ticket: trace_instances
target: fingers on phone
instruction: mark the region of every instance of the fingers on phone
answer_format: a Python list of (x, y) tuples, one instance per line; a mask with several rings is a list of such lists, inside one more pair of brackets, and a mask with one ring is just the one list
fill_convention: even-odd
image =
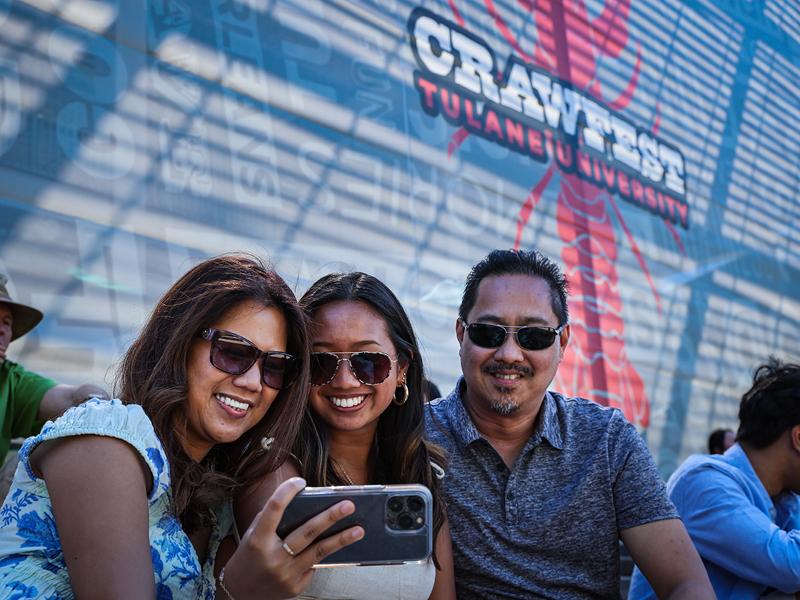
[(318, 563), (331, 554), (363, 538), (364, 536), (364, 529), (359, 526), (355, 526), (341, 532), (318, 542), (311, 547), (314, 558), (314, 564)]
[(261, 535), (265, 536), (269, 533), (274, 533), (283, 514), (286, 508), (291, 501), (306, 485), (305, 481), (299, 477), (294, 477), (285, 481), (280, 484), (253, 521), (250, 528), (256, 530)]
[[(286, 537), (285, 541), (299, 553), (311, 546), (316, 539), (331, 526), (342, 518), (352, 513), (356, 509), (352, 501), (346, 500), (334, 505), (309, 520)], [(327, 539), (332, 540), (354, 529), (362, 531), (359, 537), (355, 537), (323, 555), (325, 556), (363, 537), (363, 528), (351, 528)]]

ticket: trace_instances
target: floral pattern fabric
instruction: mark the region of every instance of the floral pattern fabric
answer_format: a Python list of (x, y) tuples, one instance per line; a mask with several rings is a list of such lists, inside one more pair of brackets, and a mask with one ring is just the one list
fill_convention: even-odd
[(128, 443), (139, 453), (152, 474), (153, 484), (149, 497), (149, 537), (157, 600), (181, 600), (186, 599), (213, 600), (215, 591), (213, 564), (219, 542), (229, 532), (232, 518), (229, 504), (220, 509), (212, 532), (207, 561), (201, 566), (191, 542), (170, 510), (170, 476), (167, 458), (149, 419), (139, 405), (124, 405), (118, 400), (109, 401), (94, 399), (69, 410), (57, 420), (46, 424), (39, 435), (27, 439), (20, 452), (20, 460), (10, 492), (0, 510), (0, 600), (21, 600), (29, 598), (52, 600), (66, 600), (74, 598), (45, 482), (33, 473), (30, 464), (31, 451), (41, 442), (78, 435), (102, 435), (120, 439)]

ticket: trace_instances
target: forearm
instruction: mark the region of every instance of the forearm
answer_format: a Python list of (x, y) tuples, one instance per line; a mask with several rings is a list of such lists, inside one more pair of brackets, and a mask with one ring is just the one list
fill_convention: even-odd
[(46, 392), (41, 401), (37, 415), (38, 420), (43, 421), (52, 420), (58, 417), (69, 408), (79, 404), (91, 397), (96, 397), (108, 399), (109, 395), (105, 389), (93, 384), (72, 385), (60, 384), (52, 388)]
[(691, 581), (689, 582), (684, 582), (678, 585), (666, 596), (666, 600), (716, 600), (716, 596), (711, 588), (709, 587), (707, 582), (697, 582)]

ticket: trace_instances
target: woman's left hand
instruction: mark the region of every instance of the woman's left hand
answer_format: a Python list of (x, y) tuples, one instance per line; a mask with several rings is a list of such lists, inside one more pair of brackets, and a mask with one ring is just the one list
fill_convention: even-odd
[(312, 566), (322, 561), (325, 557), (364, 537), (364, 528), (355, 526), (319, 541), (315, 541), (320, 534), (342, 518), (352, 513), (355, 508), (351, 501), (340, 502), (311, 519), (282, 539), (277, 534), (277, 527), (286, 508), (295, 495), (305, 487), (305, 480), (296, 477), (283, 482), (275, 491), (252, 522), (238, 547), (224, 568), (224, 579), (218, 597), (227, 600), (247, 600), (251, 598), (262, 600), (276, 600), (297, 596), (309, 585), (312, 575)]

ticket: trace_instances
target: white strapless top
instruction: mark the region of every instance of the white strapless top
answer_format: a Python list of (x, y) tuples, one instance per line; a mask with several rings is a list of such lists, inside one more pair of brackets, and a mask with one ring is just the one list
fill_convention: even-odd
[(373, 600), (377, 598), (389, 600), (427, 600), (434, 585), (436, 570), (431, 559), (423, 563), (416, 563), (400, 565), (364, 566), (323, 568), (315, 569), (311, 584), (298, 598), (298, 600)]

